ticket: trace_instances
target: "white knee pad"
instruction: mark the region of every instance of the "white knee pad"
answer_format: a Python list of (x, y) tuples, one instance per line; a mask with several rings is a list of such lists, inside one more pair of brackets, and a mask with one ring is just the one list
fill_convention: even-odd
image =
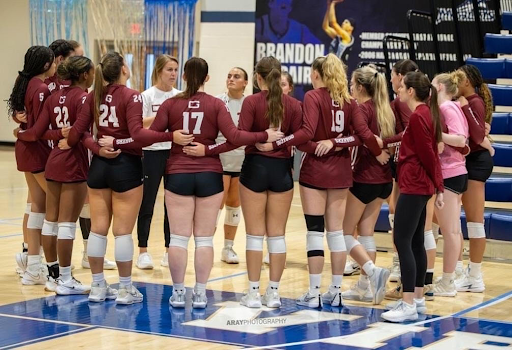
[(63, 222), (58, 224), (58, 239), (61, 240), (73, 240), (75, 239), (77, 224), (74, 222)]
[(346, 250), (346, 245), (344, 237), (344, 231), (343, 230), (339, 231), (327, 232), (327, 241), (329, 249), (332, 252), (345, 252)]
[(361, 244), (360, 243), (360, 242), (351, 235), (344, 235), (345, 245), (346, 243), (346, 249), (348, 253), (355, 247)]
[(44, 236), (58, 236), (58, 223), (45, 220), (44, 221), (41, 233)]
[(264, 236), (256, 236), (247, 234), (246, 237), (246, 250), (249, 251), (263, 251), (263, 246)]
[(203, 247), (208, 247), (213, 248), (213, 236), (209, 236), (211, 237), (196, 237), (194, 238), (195, 244), (195, 248), (197, 249)]
[(306, 245), (307, 243), (306, 248), (307, 252), (314, 251), (324, 251), (324, 232), (308, 231), (306, 237), (307, 238)]
[(394, 226), (394, 220), (395, 214), (389, 214), (388, 217), (389, 223), (392, 230), (393, 230)]
[(190, 237), (191, 236), (187, 237), (184, 236), (171, 234), (170, 237), (170, 242), (169, 247), (178, 247), (183, 249), (188, 250), (188, 244)]
[(435, 250), (437, 247), (433, 232), (431, 229), (430, 231), (426, 231), (424, 234), (424, 246), (426, 251), (431, 250)]
[(439, 235), (440, 227), (438, 224), (434, 223), (432, 223), (432, 232), (435, 240), (437, 240), (439, 239)]
[(25, 214), (29, 215), (31, 211), (31, 203), (27, 203), (26, 206), (25, 210)]
[(282, 254), (286, 253), (286, 245), (285, 236), (283, 235), (284, 236), (268, 237), (267, 240), (267, 244), (268, 250), (270, 254)]
[(231, 226), (235, 226), (235, 227), (239, 225), (241, 213), (240, 207), (233, 207), (225, 206), (226, 210), (225, 221), (224, 220), (225, 225)]
[(360, 236), (359, 235), (358, 240), (363, 247), (364, 247), (367, 252), (376, 252), (376, 246), (374, 236)]
[(134, 245), (131, 233), (124, 235), (115, 237), (115, 258), (116, 262), (128, 262), (133, 260), (134, 250)]
[(106, 255), (107, 241), (107, 237), (105, 236), (100, 235), (93, 232), (90, 232), (89, 239), (88, 237), (87, 251), (87, 255), (91, 257), (95, 257), (102, 258)]
[(79, 216), (82, 218), (90, 219), (90, 207), (88, 203), (86, 203), (84, 204)]
[(39, 213), (31, 212), (30, 211), (29, 216), (27, 223), (27, 228), (30, 229), (42, 229), (44, 223), (45, 213)]
[(486, 238), (484, 223), (468, 222), (467, 225), (468, 232), (468, 236), (470, 239), (473, 238)]

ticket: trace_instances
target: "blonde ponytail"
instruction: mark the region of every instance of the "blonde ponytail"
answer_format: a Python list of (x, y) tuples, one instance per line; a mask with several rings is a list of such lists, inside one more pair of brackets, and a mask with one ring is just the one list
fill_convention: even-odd
[(320, 57), (315, 60), (312, 65), (312, 69), (317, 70), (321, 76), (322, 80), (330, 94), (331, 98), (339, 104), (340, 108), (342, 108), (345, 102), (350, 103), (350, 96), (348, 86), (348, 82), (345, 67), (339, 58), (333, 54), (329, 54), (325, 57)]

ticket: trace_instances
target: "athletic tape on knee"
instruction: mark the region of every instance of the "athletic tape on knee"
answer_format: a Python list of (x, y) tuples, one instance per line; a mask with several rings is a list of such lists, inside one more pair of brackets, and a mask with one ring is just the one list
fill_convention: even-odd
[(29, 215), (31, 211), (31, 203), (27, 203), (26, 206), (25, 210), (25, 214)]
[(430, 231), (426, 231), (424, 234), (424, 246), (426, 251), (433, 250), (435, 250), (437, 247), (433, 232), (431, 229)]
[(203, 247), (208, 247), (213, 248), (213, 236), (209, 236), (211, 237), (196, 237), (194, 238), (195, 244), (195, 248), (197, 249)]
[(171, 234), (170, 236), (170, 240), (169, 247), (178, 247), (183, 249), (188, 250), (188, 244), (190, 237), (189, 237), (178, 235)]
[(360, 243), (360, 242), (351, 235), (344, 235), (345, 245), (346, 243), (346, 249), (348, 253), (355, 247), (361, 244)]
[(324, 239), (324, 232), (322, 232), (308, 231), (306, 236), (307, 240), (306, 239), (307, 247), (306, 245), (307, 255), (309, 257), (320, 256), (324, 256), (324, 243), (323, 245)]
[(393, 214), (389, 214), (388, 217), (389, 223), (392, 230), (393, 230), (394, 226), (394, 219), (395, 215)]
[(376, 247), (375, 240), (373, 236), (359, 236), (358, 239), (359, 243), (364, 247), (367, 252), (376, 252)]
[(285, 236), (283, 235), (284, 236), (269, 237), (267, 238), (267, 242), (268, 252), (271, 254), (281, 254), (286, 253), (286, 245)]
[(90, 207), (88, 203), (86, 203), (84, 204), (79, 216), (82, 218), (90, 219)]
[(471, 240), (471, 238), (477, 238), (475, 239), (482, 238), (486, 238), (484, 223), (468, 222), (467, 225), (468, 232), (468, 236)]
[(100, 235), (93, 232), (90, 232), (87, 245), (87, 255), (90, 257), (104, 258), (106, 254), (107, 242), (107, 237), (105, 236)]
[(115, 239), (115, 258), (116, 262), (128, 262), (133, 260), (134, 250), (134, 245), (131, 233), (126, 235), (116, 236)]
[(330, 251), (335, 253), (338, 252), (345, 252), (346, 250), (346, 245), (344, 237), (344, 232), (345, 231), (341, 230), (339, 231), (335, 231), (329, 232), (328, 231), (326, 236), (328, 245)]
[(77, 226), (76, 222), (61, 222), (63, 223), (58, 223), (58, 239), (61, 240), (74, 240), (76, 235), (76, 230)]
[(44, 236), (57, 236), (58, 234), (58, 223), (45, 220), (44, 221), (41, 233)]
[(241, 213), (240, 207), (232, 207), (226, 206), (226, 212), (224, 224), (229, 226), (233, 226), (235, 227), (239, 225)]
[(29, 212), (29, 217), (27, 221), (27, 228), (30, 229), (42, 229), (44, 223), (45, 213), (41, 213)]
[(247, 234), (246, 237), (246, 250), (249, 251), (263, 251), (263, 246), (264, 236), (256, 236)]
[(432, 229), (433, 235), (435, 240), (438, 240), (439, 236), (440, 226), (438, 224), (434, 223), (432, 223)]

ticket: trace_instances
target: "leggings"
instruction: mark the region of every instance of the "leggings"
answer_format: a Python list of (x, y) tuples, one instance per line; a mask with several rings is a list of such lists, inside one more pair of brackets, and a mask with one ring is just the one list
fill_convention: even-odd
[(403, 292), (414, 292), (415, 287), (424, 287), (427, 263), (426, 252), (424, 246), (424, 230), (426, 215), (426, 205), (431, 196), (425, 195), (421, 195), (401, 194), (399, 198), (396, 206), (394, 226), (394, 242), (399, 256), (401, 273), (401, 278), (403, 286)]

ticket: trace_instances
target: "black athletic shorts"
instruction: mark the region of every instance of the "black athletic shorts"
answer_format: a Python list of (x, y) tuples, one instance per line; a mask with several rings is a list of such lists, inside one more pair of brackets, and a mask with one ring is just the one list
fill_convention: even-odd
[(255, 192), (259, 192), (270, 191), (279, 193), (291, 190), (294, 186), (289, 158), (275, 158), (254, 154), (250, 154), (245, 157), (242, 167), (240, 179), (240, 183), (249, 189)]
[(461, 175), (445, 179), (443, 180), (445, 189), (455, 193), (460, 194), (464, 193), (467, 189), (468, 185), (468, 175), (466, 174), (462, 174), (464, 175)]
[(391, 156), (390, 161), (389, 159), (389, 163), (391, 170), (392, 176), (396, 183), (397, 181), (398, 183), (398, 175), (397, 166), (397, 162), (394, 161), (394, 156)]
[(494, 165), (493, 160), (488, 150), (482, 150), (471, 153), (466, 156), (466, 166), (468, 173), (468, 179), (471, 180), (483, 182), (486, 182), (491, 175), (493, 170)]
[(392, 182), (388, 183), (380, 184), (373, 184), (359, 183), (354, 181), (353, 185), (350, 189), (351, 193), (364, 204), (368, 204), (378, 198), (385, 199), (389, 197), (392, 192), (393, 186)]
[(223, 174), (214, 172), (202, 172), (198, 173), (188, 173), (166, 174), (167, 178), (165, 188), (171, 192), (180, 195), (185, 196), (208, 197), (220, 193), (224, 191), (223, 184)]
[(143, 184), (143, 170), (142, 161), (140, 156), (122, 153), (115, 158), (109, 159), (94, 155), (89, 170), (87, 184), (91, 189), (104, 189), (109, 188), (115, 192), (126, 192)]
[(223, 171), (223, 175), (229, 176), (233, 178), (241, 177), (240, 176), (241, 173), (240, 172)]

